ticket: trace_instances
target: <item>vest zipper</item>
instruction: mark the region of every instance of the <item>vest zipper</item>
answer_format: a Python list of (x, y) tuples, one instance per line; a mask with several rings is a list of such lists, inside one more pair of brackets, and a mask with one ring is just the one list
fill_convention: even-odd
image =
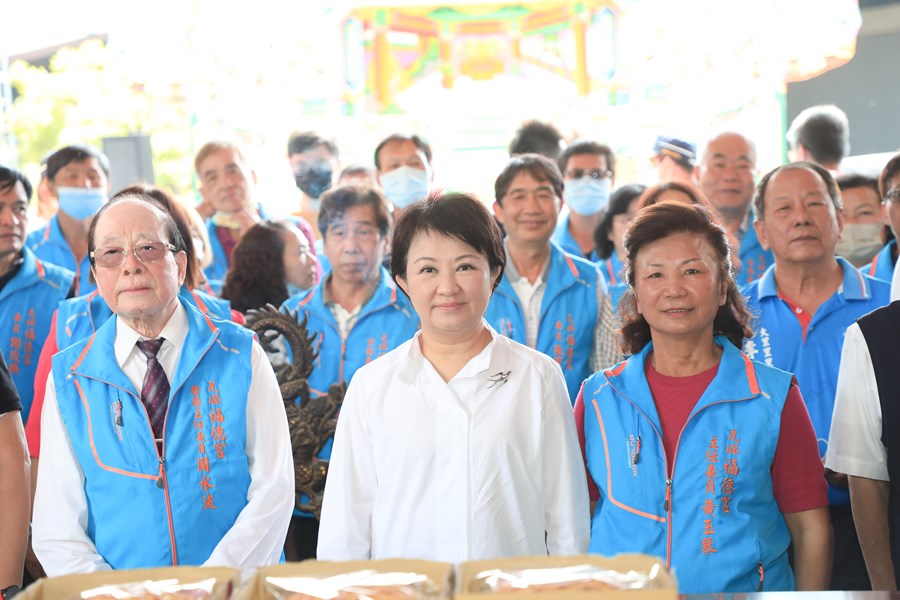
[(672, 498), (673, 472), (666, 481), (666, 488), (664, 505), (664, 509), (666, 513), (667, 529), (666, 567), (668, 571), (671, 571), (671, 563), (672, 535), (673, 531), (672, 522)]
[[(670, 470), (667, 456), (665, 456), (665, 448), (661, 434), (656, 428), (649, 416), (630, 398), (624, 394), (607, 378), (611, 388), (635, 407), (638, 412), (645, 417), (656, 434), (663, 449), (663, 456), (667, 475), (666, 484), (665, 498), (663, 507), (666, 513), (667, 540), (666, 557), (666, 569), (671, 571), (672, 545), (672, 486), (674, 478), (674, 469), (677, 459), (681, 436), (687, 426), (699, 413), (713, 405), (720, 404), (741, 402), (751, 399), (752, 397), (736, 399), (714, 401), (704, 406), (689, 416), (678, 436), (676, 443), (673, 461)], [(760, 562), (761, 584), (764, 574)]]

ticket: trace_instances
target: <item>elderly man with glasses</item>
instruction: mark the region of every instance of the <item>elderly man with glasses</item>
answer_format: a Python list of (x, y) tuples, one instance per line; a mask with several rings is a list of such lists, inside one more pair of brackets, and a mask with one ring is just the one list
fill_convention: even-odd
[(42, 427), (43, 448), (34, 509), (34, 548), (48, 575), (171, 565), (205, 565), (247, 567), (278, 562), (293, 505), (293, 468), (287, 423), (274, 373), (252, 333), (228, 322), (210, 319), (177, 296), (187, 269), (184, 243), (171, 216), (137, 196), (122, 196), (101, 208), (90, 228), (88, 253), (99, 292), (114, 314), (90, 336), (55, 355), (45, 398)]

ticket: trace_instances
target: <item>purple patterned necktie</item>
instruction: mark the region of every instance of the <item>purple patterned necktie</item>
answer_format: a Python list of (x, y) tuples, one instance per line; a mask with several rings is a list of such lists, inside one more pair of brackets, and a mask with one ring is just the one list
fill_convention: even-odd
[(143, 380), (143, 384), (141, 392), (141, 399), (145, 406), (150, 421), (154, 436), (158, 445), (163, 436), (163, 428), (170, 388), (167, 377), (157, 358), (157, 355), (165, 338), (160, 338), (152, 340), (137, 341), (138, 349), (147, 357), (147, 370)]

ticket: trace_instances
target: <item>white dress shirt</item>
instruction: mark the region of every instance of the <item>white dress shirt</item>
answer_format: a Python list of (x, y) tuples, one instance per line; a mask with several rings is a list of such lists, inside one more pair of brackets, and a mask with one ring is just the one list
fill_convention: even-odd
[(853, 323), (846, 331), (837, 383), (834, 411), (825, 463), (826, 467), (844, 474), (889, 482), (886, 450), (881, 440), (882, 430), (882, 413), (877, 383), (868, 347), (858, 324)]
[(565, 382), (558, 364), (550, 358), (491, 331), (493, 340), (447, 384), (421, 352), (418, 332), (413, 339), (357, 371), (346, 394), (339, 419), (326, 486), (318, 542), (318, 559), (328, 560), (414, 558), (452, 562), (521, 555), (572, 554), (585, 552), (589, 541), (589, 509), (584, 468)]
[(893, 271), (891, 286), (891, 290), (890, 299), (892, 303), (900, 298), (900, 269), (896, 268)]
[[(294, 478), (292, 454), (286, 417), (274, 372), (259, 344), (254, 342), (252, 346), (252, 378), (247, 404), (247, 426), (246, 451), (251, 481), (246, 504), (231, 528), (219, 542), (204, 565), (210, 566), (246, 567), (278, 563), (280, 559), (294, 501)], [(47, 574), (53, 576), (110, 569), (87, 534), (88, 506), (84, 490), (84, 476), (67, 436), (58, 408), (53, 375), (48, 379), (42, 416), (42, 449), (34, 507), (33, 546)], [(136, 346), (136, 342), (145, 338), (121, 320), (116, 320), (115, 359), (136, 389), (140, 391), (148, 361)], [(180, 303), (160, 334), (165, 340), (156, 357), (171, 382), (189, 326), (185, 310)], [(127, 498), (123, 498), (123, 506), (127, 507)]]

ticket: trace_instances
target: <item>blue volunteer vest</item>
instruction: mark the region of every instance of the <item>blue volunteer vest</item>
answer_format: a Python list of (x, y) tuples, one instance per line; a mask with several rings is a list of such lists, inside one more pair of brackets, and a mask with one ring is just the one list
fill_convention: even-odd
[(565, 214), (561, 215), (555, 228), (551, 241), (557, 244), (564, 252), (581, 258), (585, 258), (591, 262), (598, 263), (600, 259), (595, 248), (592, 250), (589, 256), (585, 256), (577, 242), (569, 231), (570, 213), (567, 209)]
[(26, 244), (45, 265), (49, 263), (73, 272), (76, 285), (76, 294), (85, 294), (96, 289), (96, 284), (90, 280), (90, 259), (86, 254), (80, 261), (76, 260), (62, 232), (58, 222), (58, 216), (53, 216), (44, 228), (33, 231), (27, 236)]
[(771, 250), (765, 250), (760, 243), (754, 227), (751, 223), (740, 242), (739, 255), (741, 262), (741, 270), (734, 276), (738, 286), (748, 284), (760, 278), (767, 269), (774, 264), (774, 256)]
[[(562, 368), (570, 398), (573, 406), (582, 382), (591, 375), (590, 360), (594, 342), (594, 331), (598, 317), (597, 285), (605, 285), (595, 265), (585, 260), (565, 253), (556, 245), (551, 243), (550, 261), (545, 290), (542, 302), (536, 349), (557, 361)], [(522, 344), (526, 344), (526, 330), (524, 309), (506, 274), (488, 304), (485, 319), (497, 332)]]
[(25, 247), (23, 251), (23, 262), (18, 272), (0, 291), (0, 342), (4, 356), (23, 405), (21, 416), (23, 421), (27, 421), (33, 399), (35, 375), (40, 354), (48, 334), (52, 315), (58, 303), (66, 297), (74, 276), (70, 271), (38, 260), (33, 252)]
[[(57, 316), (56, 336), (58, 349), (64, 349), (74, 342), (81, 340), (89, 336), (112, 315), (112, 311), (96, 290), (90, 293), (63, 301), (59, 304)], [(220, 299), (198, 290), (191, 290), (183, 286), (179, 292), (179, 297), (202, 312), (216, 318), (227, 321), (231, 319), (230, 304), (227, 300)]]
[(872, 262), (867, 265), (863, 266), (860, 270), (865, 274), (880, 280), (891, 283), (892, 281), (895, 264), (894, 253), (897, 246), (897, 241), (895, 239), (890, 241), (877, 253)]
[(699, 400), (679, 437), (671, 485), (667, 484), (667, 463), (657, 410), (643, 368), (653, 344), (648, 344), (640, 353), (613, 368), (593, 375), (584, 385), (586, 461), (589, 473), (601, 493), (592, 520), (589, 552), (610, 555), (635, 551), (658, 556), (674, 569), (682, 593), (745, 592), (794, 589), (794, 579), (786, 556), (791, 537), (774, 497), (770, 470), (777, 446), (782, 411), (793, 376), (751, 361), (723, 337), (715, 338), (724, 351), (717, 374)]
[(183, 301), (190, 327), (172, 382), (164, 435), (163, 456), (159, 455), (140, 396), (113, 358), (117, 318), (108, 319), (92, 336), (78, 342), (54, 356), (52, 370), (61, 418), (85, 479), (84, 488), (88, 506), (87, 532), (100, 554), (114, 569), (203, 564), (246, 505), (250, 478), (245, 448), (247, 399), (252, 378), (251, 359), (253, 333), (229, 322), (213, 321)]

